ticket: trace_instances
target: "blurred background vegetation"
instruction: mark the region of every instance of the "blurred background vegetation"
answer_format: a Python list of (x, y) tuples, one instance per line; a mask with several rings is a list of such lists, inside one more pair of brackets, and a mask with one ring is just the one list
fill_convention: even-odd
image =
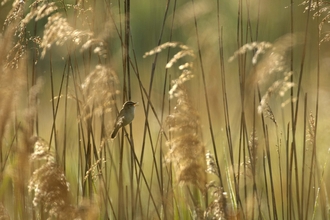
[[(103, 1), (95, 0), (83, 1), (3, 0), (0, 9), (0, 27), (2, 31), (0, 62), (2, 70), (0, 96), (4, 97), (0, 103), (1, 166), (0, 213), (4, 219), (244, 219), (329, 219), (328, 191), (329, 187), (328, 161), (329, 157), (329, 80), (328, 1), (251, 0), (223, 1), (187, 0), (149, 1)], [(109, 137), (118, 111), (127, 99), (139, 102), (133, 123), (125, 128), (113, 141)], [(169, 94), (172, 86), (178, 86), (173, 99)], [(173, 57), (175, 61), (172, 67), (165, 68)], [(188, 53), (185, 57), (176, 57), (181, 51)], [(167, 42), (179, 42), (170, 47)], [(266, 105), (260, 104), (266, 95)]]

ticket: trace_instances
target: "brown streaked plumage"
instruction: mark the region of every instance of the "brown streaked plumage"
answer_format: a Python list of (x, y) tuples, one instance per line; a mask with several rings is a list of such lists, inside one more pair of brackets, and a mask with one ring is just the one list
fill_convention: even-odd
[(116, 136), (120, 128), (127, 125), (131, 123), (134, 118), (135, 108), (135, 104), (136, 106), (137, 102), (128, 101), (124, 103), (122, 108), (119, 113), (116, 120), (114, 128), (111, 134), (111, 139), (114, 139)]

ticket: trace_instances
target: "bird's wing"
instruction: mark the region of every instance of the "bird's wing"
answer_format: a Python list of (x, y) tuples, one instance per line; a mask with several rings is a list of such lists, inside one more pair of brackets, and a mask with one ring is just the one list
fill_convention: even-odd
[(116, 125), (121, 126), (123, 123), (124, 116), (120, 116), (122, 117), (118, 117)]

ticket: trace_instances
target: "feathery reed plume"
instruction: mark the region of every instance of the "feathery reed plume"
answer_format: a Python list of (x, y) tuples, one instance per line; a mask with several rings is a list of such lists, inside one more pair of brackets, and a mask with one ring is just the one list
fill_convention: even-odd
[[(6, 140), (13, 138), (11, 137), (7, 137), (8, 132), (12, 126), (16, 129), (18, 126), (10, 123), (16, 113), (15, 108), (18, 104), (21, 93), (25, 87), (26, 81), (26, 77), (25, 70), (26, 66), (25, 57), (15, 58), (15, 64), (12, 65), (13, 60), (9, 54), (12, 49), (16, 28), (16, 24), (12, 22), (7, 28), (3, 36), (0, 37), (0, 67), (1, 71), (0, 78), (0, 147), (0, 152), (1, 164), (3, 161), (3, 154), (8, 144)], [(18, 206), (23, 201), (26, 181), (29, 167), (27, 157), (26, 155), (30, 153), (29, 146), (22, 144), (18, 144), (15, 149), (14, 161), (10, 167), (9, 165), (9, 176), (12, 178), (14, 187), (15, 201)], [(0, 165), (4, 167), (5, 163)]]
[(112, 69), (107, 67), (103, 65), (97, 65), (93, 71), (88, 75), (81, 86), (84, 101), (83, 99), (82, 103), (83, 111), (81, 118), (86, 119), (91, 117), (95, 114), (97, 116), (111, 111), (114, 103), (114, 99), (115, 95), (119, 93), (115, 88), (118, 81), (116, 73)]
[[(215, 181), (212, 181), (207, 184), (207, 191), (212, 190), (211, 196), (212, 200), (204, 212), (204, 219), (228, 219), (227, 204), (227, 193), (225, 192), (224, 191), (222, 187), (215, 183)], [(217, 165), (216, 164), (214, 157), (209, 151), (207, 151), (206, 156), (207, 168), (207, 172), (215, 175), (220, 178), (220, 172)]]
[(84, 176), (84, 180), (85, 182), (90, 175), (91, 175), (91, 176), (93, 180), (97, 180), (97, 179), (101, 173), (101, 171), (99, 171), (98, 165), (99, 167), (101, 163), (106, 163), (106, 161), (103, 157), (102, 159), (98, 159), (94, 164), (93, 163), (90, 169), (86, 171), (85, 178)]
[[(26, 58), (25, 53), (26, 55), (26, 47), (27, 41), (25, 37), (25, 28), (27, 28), (23, 25), (18, 25), (17, 26), (18, 22), (14, 22), (9, 24), (7, 31), (12, 32), (12, 41), (14, 44), (14, 46), (11, 44), (6, 45), (6, 47), (10, 47), (10, 51), (9, 49), (6, 54), (7, 62), (7, 66), (13, 69), (25, 68), (26, 67), (25, 62), (24, 64)], [(19, 62), (23, 62), (20, 66)]]
[[(43, 55), (45, 54), (46, 48), (51, 46), (50, 42), (44, 42), (45, 38), (41, 38), (37, 36), (27, 37), (26, 27), (29, 22), (34, 19), (36, 21), (37, 21), (53, 13), (58, 9), (55, 3), (49, 3), (43, 0), (38, 0), (33, 2), (29, 7), (30, 10), (25, 17), (24, 14), (26, 1), (16, 0), (13, 4), (12, 10), (8, 14), (4, 23), (5, 26), (11, 25), (17, 23), (16, 28), (15, 35), (19, 39), (8, 55), (8, 59), (12, 59), (10, 65), (17, 66), (18, 61), (24, 54), (29, 41), (31, 41), (37, 45), (44, 47)], [(39, 51), (35, 52), (39, 54)]]
[[(24, 1), (16, 0), (12, 3), (12, 7), (7, 16), (4, 22), (4, 26), (7, 26), (12, 24), (12, 23), (17, 21), (18, 19), (22, 18), (24, 9)], [(1, 5), (4, 5), (6, 1), (2, 2), (1, 1)]]
[(153, 54), (159, 53), (163, 50), (170, 47), (174, 48), (182, 44), (178, 42), (167, 42), (165, 43), (160, 45), (156, 47), (148, 52), (146, 52), (143, 56), (143, 58), (146, 58), (148, 56), (155, 55)]
[[(150, 51), (145, 53), (143, 57), (145, 58), (145, 57), (153, 55), (157, 53), (159, 53), (163, 50), (170, 47), (174, 48), (176, 47), (180, 48), (180, 51), (173, 56), (170, 61), (166, 64), (166, 68), (171, 68), (173, 65), (175, 63), (180, 59), (187, 56), (193, 59), (195, 58), (195, 55), (193, 50), (189, 47), (181, 43), (177, 42), (167, 42)], [(187, 81), (193, 78), (195, 76), (192, 74), (193, 62), (189, 61), (190, 62), (184, 62), (186, 63), (180, 65), (178, 68), (181, 72), (181, 75), (176, 79), (172, 81), (172, 87), (169, 92), (170, 98), (171, 100), (174, 96), (175, 98), (176, 89)], [(181, 92), (177, 93), (181, 95)]]
[(174, 163), (176, 170), (177, 181), (183, 183), (191, 183), (195, 185), (204, 193), (206, 189), (206, 170), (205, 147), (201, 140), (201, 131), (199, 121), (199, 117), (197, 113), (191, 105), (187, 94), (182, 85), (178, 85), (176, 90), (177, 104), (174, 109), (174, 112), (168, 116), (167, 121), (170, 128), (169, 130), (172, 136), (170, 141), (167, 143), (170, 149), (167, 155), (168, 160)]
[[(319, 0), (311, 1), (306, 1), (308, 0), (304, 1), (299, 5), (305, 6), (304, 14), (307, 11), (311, 11), (309, 12), (315, 11), (313, 15), (313, 18), (320, 17), (322, 16), (322, 13), (324, 15), (319, 25), (319, 33), (321, 37), (324, 27), (324, 25), (329, 23), (330, 16), (329, 12), (329, 8), (330, 4), (328, 1)], [(327, 29), (323, 32), (325, 33), (323, 37), (320, 41), (319, 43), (321, 44), (321, 43), (330, 41), (330, 34), (329, 34)]]
[(178, 92), (175, 90), (179, 89), (177, 88), (183, 85), (183, 83), (193, 78), (194, 76), (190, 70), (184, 69), (186, 70), (183, 70), (181, 75), (176, 79), (171, 82), (173, 83), (172, 87), (169, 92), (170, 98), (171, 100), (174, 97), (176, 97), (181, 94), (180, 91)]
[(42, 0), (37, 0), (39, 1), (35, 1), (29, 6), (30, 10), (29, 12), (24, 18), (21, 22), (26, 25), (28, 23), (33, 19), (36, 21), (37, 21), (50, 15), (58, 10), (58, 7), (57, 7), (55, 2), (49, 2)]
[(255, 173), (255, 169), (258, 157), (258, 152), (257, 152), (259, 144), (258, 137), (256, 133), (256, 131), (252, 132), (251, 131), (250, 137), (248, 142), (249, 152), (249, 157), (247, 161), (247, 164), (248, 168), (253, 172), (251, 173)]
[[(287, 51), (297, 44), (297, 36), (289, 34), (280, 38), (273, 44), (266, 42), (255, 42), (248, 44), (244, 45), (239, 49), (235, 52), (233, 56), (229, 58), (229, 61), (233, 61), (238, 55), (244, 54), (250, 51), (256, 50), (252, 58), (252, 63), (255, 67), (252, 73), (248, 77), (245, 83), (246, 85), (245, 87), (250, 94), (258, 85), (263, 85), (267, 86), (270, 82), (271, 84), (268, 88), (266, 92), (263, 96), (259, 104), (258, 109), (259, 115), (267, 107), (269, 100), (272, 95), (277, 93), (281, 96), (284, 96), (287, 91), (294, 86), (294, 83), (289, 81), (290, 77), (293, 73), (289, 69), (287, 62)], [(278, 73), (283, 73), (283, 79), (274, 81), (272, 84), (269, 75), (280, 74)], [(258, 63), (259, 55), (264, 54), (261, 60)]]
[(301, 6), (305, 6), (304, 14), (307, 11), (316, 11), (313, 15), (313, 17), (320, 16), (322, 12), (326, 12), (327, 10), (327, 8), (322, 8), (322, 6), (326, 6), (329, 5), (329, 2), (325, 2), (322, 0), (314, 0), (308, 1), (310, 0), (306, 0), (299, 4)]
[[(286, 72), (284, 77), (283, 79), (274, 81), (270, 87), (268, 88), (266, 92), (262, 97), (258, 107), (258, 113), (260, 114), (265, 111), (267, 116), (270, 112), (268, 112), (269, 110), (270, 109), (268, 104), (269, 100), (273, 94), (279, 94), (282, 98), (288, 90), (294, 86), (294, 83), (290, 82), (289, 81), (290, 77), (292, 74), (292, 72)], [(286, 102), (284, 102), (280, 105), (283, 107), (284, 107)], [(274, 120), (275, 124), (277, 123)]]
[(246, 156), (245, 162), (240, 163), (240, 165), (238, 166), (243, 167), (247, 169), (238, 169), (241, 171), (236, 176), (237, 179), (238, 175), (244, 175), (251, 178), (254, 176), (252, 175), (256, 175), (256, 166), (258, 158), (258, 148), (259, 144), (258, 137), (256, 133), (256, 131), (252, 132), (251, 133), (248, 141), (249, 155)]
[(308, 126), (309, 124), (307, 131), (307, 136), (306, 140), (312, 145), (313, 145), (315, 138), (315, 131), (316, 133), (315, 124), (315, 119), (311, 112), (309, 115)]
[(236, 51), (234, 52), (233, 56), (230, 57), (228, 61), (231, 62), (238, 56), (247, 53), (248, 51), (252, 51), (256, 50), (254, 55), (252, 59), (252, 63), (255, 64), (256, 64), (260, 55), (265, 53), (268, 49), (272, 48), (273, 46), (271, 43), (267, 42), (253, 42), (244, 45)]
[(41, 57), (43, 58), (46, 54), (46, 50), (52, 46), (54, 44), (58, 45), (62, 45), (68, 41), (70, 41), (77, 45), (81, 44), (84, 38), (90, 39), (93, 35), (91, 32), (87, 31), (74, 29), (69, 23), (66, 18), (64, 18), (60, 13), (56, 13), (48, 17), (48, 20), (46, 25), (45, 26), (44, 35), (40, 44), (40, 46), (42, 49)]
[(33, 192), (33, 205), (42, 207), (45, 213), (48, 213), (50, 219), (54, 218), (61, 219), (93, 219), (97, 218), (97, 211), (94, 205), (85, 205), (78, 207), (72, 205), (71, 203), (70, 188), (64, 173), (58, 166), (56, 162), (54, 153), (48, 149), (51, 149), (46, 141), (38, 137), (34, 137), (30, 140), (34, 143), (34, 151), (30, 158), (30, 162), (36, 166), (38, 166), (38, 162), (44, 162), (33, 173), (30, 179), (28, 187), (29, 192)]
[(212, 201), (207, 208), (204, 213), (204, 219), (221, 220), (225, 220), (229, 219), (229, 215), (227, 209), (227, 194), (223, 189), (222, 187), (218, 186), (213, 182), (211, 182), (207, 187), (209, 191), (209, 189), (213, 189), (212, 193), (211, 194), (213, 200)]
[[(39, 0), (33, 2), (29, 7), (30, 10), (20, 23), (20, 29), (23, 29), (31, 20), (38, 21), (44, 18), (47, 18), (47, 23), (44, 30), (44, 34), (43, 38), (37, 37), (28, 38), (42, 48), (41, 59), (45, 56), (47, 49), (51, 47), (54, 44), (60, 46), (68, 42), (74, 43), (74, 45), (81, 45), (81, 52), (94, 46), (93, 52), (101, 57), (106, 58), (107, 52), (104, 39), (107, 39), (113, 29), (113, 24), (109, 22), (105, 22), (103, 30), (98, 34), (97, 38), (94, 38), (95, 33), (87, 30), (80, 30), (71, 26), (71, 25), (63, 15), (57, 11), (60, 11), (55, 2), (50, 2), (43, 0)], [(8, 15), (5, 24), (9, 23), (17, 18), (18, 11), (22, 11), (21, 7), (25, 4), (24, 1), (18, 1), (16, 9)], [(83, 12), (81, 11), (87, 12), (81, 8), (81, 4), (78, 3), (72, 7), (78, 12), (78, 16)]]
[(57, 165), (55, 159), (55, 155), (49, 151), (49, 147), (46, 141), (42, 140), (41, 138), (35, 137), (34, 151), (30, 157), (31, 163), (39, 161), (45, 161), (42, 165), (34, 171), (30, 179), (28, 187), (30, 192), (34, 191), (34, 195), (33, 203), (35, 207), (39, 205), (43, 207), (45, 212), (52, 216), (57, 218), (62, 219), (67, 216), (68, 212), (73, 212), (73, 208), (70, 204), (69, 188), (69, 184), (66, 180), (65, 176), (61, 169)]
[(274, 124), (277, 125), (277, 123), (273, 112), (270, 106), (267, 104), (265, 108), (263, 108), (263, 113), (265, 118), (269, 118), (272, 122), (273, 121)]
[[(48, 3), (43, 0), (38, 0), (33, 2), (29, 7), (30, 11), (24, 16), (24, 13), (26, 9), (26, 1), (16, 0), (13, 4), (12, 10), (8, 14), (4, 23), (4, 26), (7, 27), (10, 25), (15, 27), (15, 32), (14, 36), (17, 37), (17, 41), (10, 51), (7, 56), (8, 61), (8, 65), (10, 65), (17, 68), (18, 62), (23, 56), (26, 52), (26, 48), (31, 41), (36, 45), (41, 45), (42, 39), (38, 36), (30, 36), (30, 32), (25, 30), (27, 30), (27, 24), (33, 19), (37, 21), (49, 15), (58, 9), (54, 3)], [(36, 51), (35, 53), (39, 55), (39, 51), (35, 48), (39, 46), (32, 48)], [(36, 56), (34, 62), (37, 63), (38, 56)]]
[[(82, 41), (80, 52), (87, 51), (85, 50), (91, 49), (91, 51), (98, 56), (103, 58), (107, 58), (108, 54), (109, 48), (105, 47), (107, 46), (107, 42), (106, 42), (109, 38), (113, 37), (113, 34), (116, 33), (116, 28), (112, 21), (104, 21), (104, 23), (102, 23), (102, 27), (100, 32), (95, 33), (93, 30), (93, 34), (90, 34), (90, 37), (83, 43)], [(77, 6), (77, 7), (74, 8), (79, 11), (80, 14), (80, 10), (86, 11), (82, 9)]]
[(207, 172), (215, 175), (220, 178), (220, 172), (217, 165), (216, 164), (214, 157), (209, 151), (207, 151), (205, 157), (206, 155)]
[[(201, 140), (201, 130), (199, 122), (199, 115), (192, 106), (183, 84), (187, 81), (193, 78), (192, 70), (193, 64), (192, 62), (187, 62), (179, 66), (181, 74), (178, 78), (172, 81), (172, 87), (169, 92), (170, 98), (177, 98), (177, 103), (174, 109), (174, 112), (167, 117), (167, 123), (169, 127), (169, 131), (172, 136), (171, 139), (167, 143), (170, 149), (166, 157), (169, 162), (173, 162), (176, 169), (177, 182), (182, 183), (190, 183), (195, 185), (204, 193), (206, 189), (206, 168), (205, 147)], [(193, 50), (184, 44), (176, 42), (167, 42), (144, 54), (143, 58), (158, 53), (167, 48), (172, 47), (177, 47), (181, 50), (173, 56), (170, 61), (166, 64), (166, 68), (170, 68), (179, 60), (187, 56), (191, 58), (196, 58)]]
[[(181, 49), (179, 52), (174, 55), (170, 61), (166, 64), (166, 68), (171, 68), (173, 65), (175, 63), (180, 59), (184, 57), (189, 56), (193, 58), (195, 58), (195, 55), (193, 50), (187, 46), (181, 43), (177, 42), (167, 42), (155, 48), (150, 51), (145, 53), (143, 56), (143, 58), (159, 53), (163, 50), (170, 47), (174, 48), (177, 47)], [(189, 67), (193, 67), (191, 61), (180, 66), (179, 69), (181, 70), (185, 69)]]
[(12, 61), (8, 56), (10, 53), (14, 37), (15, 30), (15, 26), (11, 24), (7, 29), (4, 35), (0, 39), (0, 52), (1, 50), (0, 59), (0, 67), (1, 71), (0, 78), (0, 114), (0, 140), (4, 140), (3, 136), (5, 132), (8, 121), (13, 112), (13, 108), (19, 98), (20, 93), (24, 87), (26, 80), (26, 76), (24, 73), (25, 63), (25, 59), (20, 59), (21, 61), (18, 66), (18, 59), (16, 60), (15, 65), (11, 65)]
[(3, 220), (10, 220), (10, 216), (7, 211), (5, 207), (4, 208), (3, 204), (0, 204), (0, 219)]
[[(170, 149), (166, 157), (169, 162), (173, 162), (176, 169), (177, 182), (182, 183), (190, 183), (195, 185), (204, 193), (206, 189), (206, 168), (205, 147), (201, 140), (201, 131), (199, 121), (199, 116), (191, 104), (183, 84), (194, 76), (193, 75), (191, 69), (193, 66), (192, 62), (187, 62), (179, 66), (179, 70), (182, 71), (180, 77), (172, 81), (172, 87), (169, 92), (170, 98), (177, 97), (177, 104), (174, 109), (174, 112), (167, 117), (167, 123), (169, 127), (169, 131), (172, 136), (171, 139), (167, 143)], [(170, 68), (180, 59), (187, 56), (195, 59), (195, 55), (192, 49), (185, 45), (177, 42), (167, 42), (157, 47), (150, 51), (145, 53), (144, 58), (151, 55), (158, 53), (169, 47), (179, 47), (181, 50), (173, 56), (171, 60), (166, 64), (166, 68)]]

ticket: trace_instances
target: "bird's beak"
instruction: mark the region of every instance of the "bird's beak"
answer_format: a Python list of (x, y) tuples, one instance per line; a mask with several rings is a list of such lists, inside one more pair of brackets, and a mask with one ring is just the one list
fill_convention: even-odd
[(138, 106), (139, 104), (137, 101), (134, 105), (134, 106)]

